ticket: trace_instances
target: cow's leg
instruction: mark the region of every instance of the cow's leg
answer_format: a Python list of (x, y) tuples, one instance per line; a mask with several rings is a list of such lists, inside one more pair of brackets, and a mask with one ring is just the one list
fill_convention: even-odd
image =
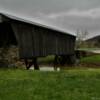
[(34, 70), (39, 70), (39, 66), (37, 62), (37, 57), (35, 57), (33, 58)]
[(26, 69), (29, 70), (29, 69), (33, 64), (34, 63), (32, 59), (32, 61), (28, 61), (28, 59), (23, 60), (25, 61)]
[(61, 66), (64, 66), (66, 62), (66, 56), (65, 55), (61, 55), (60, 58), (60, 62)]
[(65, 63), (70, 66), (74, 65), (75, 63), (75, 55), (74, 54), (72, 55), (66, 55), (65, 58)]
[(58, 59), (58, 55), (55, 55), (54, 62), (54, 70), (57, 70)]
[(24, 60), (26, 67), (27, 71), (29, 69), (28, 64), (29, 64), (28, 59), (24, 59)]

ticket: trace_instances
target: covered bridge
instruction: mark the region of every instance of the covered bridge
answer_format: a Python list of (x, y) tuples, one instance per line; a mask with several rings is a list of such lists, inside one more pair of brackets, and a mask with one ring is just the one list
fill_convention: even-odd
[(30, 64), (29, 64), (27, 59), (33, 59), (33, 62), (36, 67), (37, 70), (38, 68), (36, 61), (37, 57), (42, 57), (50, 55), (56, 55), (55, 60), (56, 62), (57, 60), (57, 56), (61, 56), (61, 57), (69, 59), (69, 57), (73, 57), (74, 53), (75, 42), (76, 36), (74, 34), (68, 33), (65, 30), (61, 29), (38, 23), (28, 20), (15, 16), (7, 14), (2, 13), (1, 15), (0, 13), (0, 45), (1, 47), (5, 45), (12, 45), (10, 44), (18, 45), (19, 49), (19, 54), (21, 59), (24, 59), (27, 67), (28, 69), (30, 66)]

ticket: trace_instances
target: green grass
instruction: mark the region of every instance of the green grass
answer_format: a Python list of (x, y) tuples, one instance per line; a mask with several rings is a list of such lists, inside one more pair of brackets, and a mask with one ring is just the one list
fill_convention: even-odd
[(100, 100), (100, 69), (76, 69), (63, 71), (57, 72), (43, 72), (35, 71), (17, 70), (6, 70), (0, 69), (0, 100)]
[(85, 57), (81, 59), (81, 62), (88, 63), (100, 63), (100, 55), (92, 55), (94, 56)]
[(38, 59), (38, 63), (43, 64), (48, 64), (53, 63), (54, 59), (54, 55), (49, 56), (45, 57), (41, 57)]
[[(96, 55), (93, 55), (85, 57), (82, 57), (80, 61), (80, 63), (100, 63), (100, 54)], [(50, 56), (44, 57), (42, 57), (38, 59), (38, 63), (41, 64), (53, 64), (54, 59), (54, 55)]]
[(100, 50), (100, 48), (80, 48), (75, 50), (85, 50), (83, 51), (87, 50), (86, 51), (90, 50), (88, 51), (95, 50)]

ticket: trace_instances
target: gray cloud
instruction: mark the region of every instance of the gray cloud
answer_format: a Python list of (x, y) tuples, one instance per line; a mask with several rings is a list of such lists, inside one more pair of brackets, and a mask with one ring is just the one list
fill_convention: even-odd
[(19, 10), (23, 11), (23, 12), (27, 11), (26, 12), (28, 11), (31, 12), (31, 13), (35, 11), (36, 12), (40, 11), (43, 12), (47, 13), (58, 12), (65, 11), (69, 9), (75, 9), (73, 8), (84, 9), (88, 9), (98, 7), (100, 6), (100, 0), (0, 0), (0, 6), (5, 8), (8, 9), (19, 12)]
[(27, 19), (33, 21), (35, 20), (41, 23), (50, 24), (56, 26), (60, 26), (58, 27), (64, 28), (73, 32), (76, 32), (77, 29), (84, 30), (86, 29), (87, 30), (91, 33), (90, 34), (89, 36), (97, 35), (98, 33), (100, 36), (100, 4), (100, 0), (0, 0), (0, 12), (9, 12), (9, 13), (21, 16), (24, 18), (28, 18)]
[(85, 10), (73, 9), (69, 10), (69, 11), (57, 13), (50, 14), (46, 17), (53, 19), (66, 16), (80, 17), (96, 18), (99, 18), (100, 16), (100, 8), (95, 8), (93, 9)]

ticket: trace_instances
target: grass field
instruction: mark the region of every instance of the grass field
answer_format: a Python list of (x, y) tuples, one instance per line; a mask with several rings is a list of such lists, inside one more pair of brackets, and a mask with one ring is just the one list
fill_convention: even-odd
[[(85, 57), (83, 57), (80, 59), (82, 63), (85, 63), (90, 62), (91, 63), (96, 62), (100, 62), (100, 54), (98, 54), (94, 55)], [(54, 58), (53, 54), (52, 56), (48, 56), (43, 58), (39, 58), (38, 61), (40, 63), (48, 64), (53, 62)]]
[(91, 63), (95, 62), (96, 63), (100, 63), (100, 55), (92, 55), (94, 56), (85, 57), (81, 59), (81, 62), (87, 63)]
[(51, 72), (33, 71), (20, 70), (12, 69), (13, 70), (7, 69), (0, 69), (0, 100), (100, 100), (100, 69), (85, 69), (81, 68), (79, 69), (71, 69), (64, 71), (56, 72)]

